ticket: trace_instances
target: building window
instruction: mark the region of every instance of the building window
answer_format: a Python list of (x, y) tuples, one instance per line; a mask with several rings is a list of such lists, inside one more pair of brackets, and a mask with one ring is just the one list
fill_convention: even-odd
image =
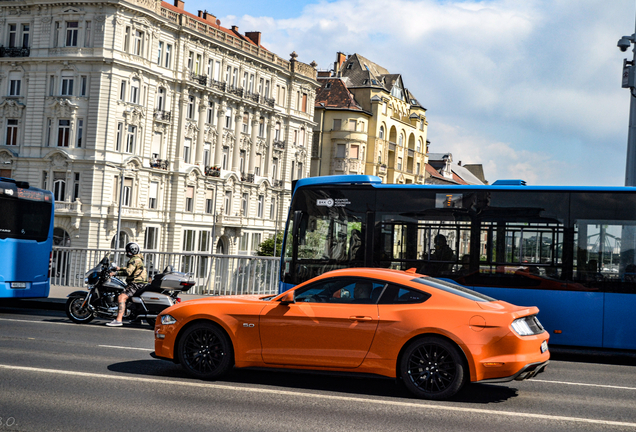
[(272, 180), (277, 180), (277, 174), (278, 162), (278, 158), (273, 158), (272, 167)]
[(53, 119), (49, 118), (47, 120), (47, 125), (45, 139), (45, 144), (48, 148), (51, 144), (51, 140), (53, 127)]
[(213, 191), (211, 190), (206, 190), (205, 212), (207, 214), (213, 214), (214, 210), (213, 205)]
[(124, 180), (123, 189), (122, 202), (122, 206), (129, 207), (131, 206), (132, 200), (132, 188), (133, 180), (130, 178), (125, 178)]
[(21, 88), (21, 79), (10, 79), (9, 84), (9, 90), (8, 95), (11, 96), (20, 96)]
[(224, 207), (225, 215), (230, 215), (231, 213), (232, 193), (231, 191), (227, 191), (225, 192), (225, 196)]
[(262, 116), (259, 120), (259, 124), (258, 135), (259, 137), (263, 137), (264, 136), (265, 126), (264, 118)]
[(158, 227), (147, 227), (146, 229), (144, 243), (144, 250), (156, 250), (158, 242)]
[(232, 110), (229, 106), (226, 111), (226, 115), (225, 128), (230, 129), (231, 129), (232, 111)]
[(6, 137), (5, 144), (9, 146), (17, 146), (18, 130), (18, 119), (7, 119)]
[(242, 215), (246, 217), (248, 216), (248, 208), (249, 198), (249, 194), (245, 193), (242, 195), (241, 204)]
[(416, 174), (419, 175), (421, 170), (421, 165), (418, 161), (416, 164)]
[(269, 218), (270, 220), (274, 220), (275, 218), (275, 200), (273, 197), (270, 204), (270, 211)]
[(130, 39), (131, 27), (129, 26), (128, 25), (125, 29), (123, 45), (123, 50), (124, 52), (128, 52), (129, 50)]
[(8, 26), (9, 30), (9, 34), (8, 45), (9, 48), (14, 48), (16, 47), (17, 35), (17, 25), (15, 24), (9, 24)]
[(123, 130), (123, 123), (119, 122), (117, 126), (116, 139), (116, 145), (115, 149), (116, 151), (120, 151), (121, 147), (122, 136)]
[(121, 81), (120, 90), (120, 95), (119, 99), (122, 101), (126, 100), (125, 99), (126, 91), (126, 81), (124, 80)]
[(190, 163), (191, 138), (187, 138), (184, 140), (183, 155), (183, 159), (185, 163)]
[(83, 97), (87, 96), (87, 76), (81, 76), (80, 79), (80, 96), (84, 96)]
[(150, 182), (149, 195), (148, 207), (151, 209), (156, 209), (157, 207), (157, 198), (158, 186), (158, 182)]
[(133, 54), (136, 55), (141, 56), (143, 53), (143, 43), (144, 35), (142, 31), (136, 30), (135, 32), (135, 36)]
[(251, 249), (252, 251), (256, 251), (261, 243), (261, 233), (252, 233), (251, 240)]
[(344, 144), (337, 144), (336, 149), (336, 158), (344, 158), (346, 154), (346, 145)]
[(186, 190), (185, 209), (186, 212), (192, 212), (193, 210), (194, 191), (194, 187), (192, 186), (188, 186)]
[(84, 120), (82, 119), (78, 119), (77, 122), (76, 144), (76, 148), (81, 148), (83, 143), (83, 138)]
[(211, 101), (210, 100), (208, 106), (207, 110), (206, 123), (212, 125), (214, 122), (214, 103)]
[(195, 97), (193, 96), (189, 96), (188, 100), (187, 113), (187, 118), (189, 119), (193, 119), (194, 115), (195, 105)]
[(49, 78), (49, 96), (53, 96), (55, 91), (55, 76), (53, 75), (52, 74)]
[[(65, 180), (62, 178), (55, 178), (54, 180), (53, 187), (53, 191), (55, 201), (58, 202), (64, 201), (65, 197)], [(53, 173), (57, 176), (58, 175), (63, 175), (63, 173), (57, 174), (59, 173)]]
[(78, 34), (79, 24), (76, 20), (75, 22), (66, 22), (66, 47), (76, 47), (78, 40)]
[(202, 56), (199, 54), (197, 54), (196, 57), (194, 68), (194, 73), (197, 75), (199, 75), (201, 71)]
[(72, 201), (75, 201), (79, 199), (80, 185), (80, 173), (74, 173), (73, 195)]
[(333, 122), (333, 130), (341, 130), (341, 119), (334, 119)]
[(58, 137), (57, 146), (62, 147), (68, 147), (70, 138), (70, 120), (58, 120)]
[(30, 25), (28, 24), (22, 24), (22, 48), (26, 48), (30, 46), (29, 43), (30, 43), (29, 39), (30, 31)]
[(398, 157), (397, 168), (398, 170), (402, 170), (402, 157)]
[(130, 102), (135, 104), (139, 104), (139, 97), (140, 81), (137, 79), (133, 79), (131, 83), (130, 96)]
[(274, 141), (280, 141), (281, 139), (281, 125), (278, 121), (275, 125), (274, 137)]
[(243, 117), (242, 130), (243, 133), (248, 133), (249, 119), (249, 115), (248, 113), (244, 113)]
[(351, 145), (350, 150), (349, 158), (354, 159), (358, 159), (359, 157), (359, 145)]
[(157, 110), (162, 111), (164, 110), (165, 102), (165, 89), (160, 87), (158, 90), (157, 101)]
[(68, 96), (73, 95), (73, 91), (74, 79), (69, 77), (66, 77), (62, 76), (61, 83), (61, 88), (60, 95), (64, 96)]
[(136, 133), (136, 126), (129, 125), (128, 127), (128, 131), (126, 141), (126, 147), (125, 152), (128, 153), (133, 153), (135, 149)]
[(158, 43), (158, 48), (157, 63), (160, 67), (162, 63), (162, 58), (164, 42), (160, 41)]
[(168, 44), (166, 46), (166, 50), (164, 67), (166, 68), (170, 68), (171, 58), (171, 53), (172, 45)]
[(297, 179), (302, 179), (303, 177), (303, 164), (300, 162), (298, 162), (297, 165), (297, 170), (298, 174), (297, 175)]
[(205, 143), (204, 145), (203, 156), (203, 161), (204, 167), (209, 167), (210, 165), (210, 145), (209, 143)]
[(302, 112), (307, 112), (307, 108), (308, 96), (306, 93), (303, 93), (302, 98), (302, 103), (301, 108)]
[(349, 131), (356, 131), (357, 127), (357, 121), (355, 120), (350, 119), (349, 122)]
[(223, 146), (222, 163), (222, 168), (223, 170), (227, 170), (228, 159), (229, 155), (229, 147), (225, 146), (224, 148)]
[(193, 59), (194, 53), (191, 51), (190, 51), (188, 56), (187, 65), (187, 69), (191, 72), (192, 72), (193, 64)]
[(244, 252), (246, 252), (248, 249), (249, 234), (247, 232), (243, 232), (243, 234), (241, 236), (239, 243), (239, 251)]
[(258, 218), (262, 218), (263, 217), (264, 201), (264, 195), (259, 195), (258, 199), (257, 216)]

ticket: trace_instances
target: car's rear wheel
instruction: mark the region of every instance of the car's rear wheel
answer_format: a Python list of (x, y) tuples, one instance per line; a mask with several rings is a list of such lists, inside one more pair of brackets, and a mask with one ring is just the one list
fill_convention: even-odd
[(414, 394), (419, 397), (432, 400), (442, 400), (450, 398), (462, 388), (468, 377), (461, 353), (453, 343), (435, 336), (427, 336), (412, 341), (406, 348), (400, 362), (400, 374), (407, 388)]
[(194, 325), (186, 329), (179, 341), (178, 351), (178, 355), (180, 363), (191, 376), (201, 379), (215, 379), (226, 373), (232, 367), (233, 361), (233, 353), (232, 346), (227, 336), (224, 331), (214, 324), (201, 322)]

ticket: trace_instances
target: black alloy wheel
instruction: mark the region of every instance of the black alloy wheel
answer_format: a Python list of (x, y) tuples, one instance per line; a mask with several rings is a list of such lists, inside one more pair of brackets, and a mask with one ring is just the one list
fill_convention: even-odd
[(198, 323), (187, 329), (180, 339), (178, 349), (178, 356), (181, 364), (191, 376), (201, 379), (215, 379), (226, 373), (233, 366), (233, 353), (232, 346), (225, 332), (215, 325), (210, 323)]
[(85, 300), (86, 296), (80, 297), (72, 297), (67, 300), (65, 308), (65, 312), (69, 319), (75, 323), (81, 324), (91, 322), (94, 318), (93, 312), (87, 307), (81, 308)]
[(462, 356), (455, 345), (441, 338), (430, 336), (426, 336), (410, 343), (405, 350), (400, 363), (400, 370), (401, 376), (407, 388), (418, 397), (433, 400), (444, 400), (452, 397), (462, 388), (468, 377)]

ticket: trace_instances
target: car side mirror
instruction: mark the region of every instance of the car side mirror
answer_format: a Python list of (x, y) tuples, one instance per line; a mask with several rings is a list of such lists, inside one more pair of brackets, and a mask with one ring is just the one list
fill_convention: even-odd
[(292, 303), (295, 303), (294, 295), (294, 291), (290, 291), (281, 298), (280, 303), (282, 305), (288, 305)]

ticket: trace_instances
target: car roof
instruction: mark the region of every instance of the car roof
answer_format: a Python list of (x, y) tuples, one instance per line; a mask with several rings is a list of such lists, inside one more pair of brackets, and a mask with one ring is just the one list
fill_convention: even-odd
[(406, 271), (382, 268), (373, 268), (358, 267), (354, 268), (339, 269), (327, 272), (314, 279), (320, 279), (332, 277), (342, 277), (347, 276), (371, 278), (384, 280), (399, 283), (406, 284), (418, 277), (424, 276), (424, 275), (416, 272), (415, 269), (410, 269)]

